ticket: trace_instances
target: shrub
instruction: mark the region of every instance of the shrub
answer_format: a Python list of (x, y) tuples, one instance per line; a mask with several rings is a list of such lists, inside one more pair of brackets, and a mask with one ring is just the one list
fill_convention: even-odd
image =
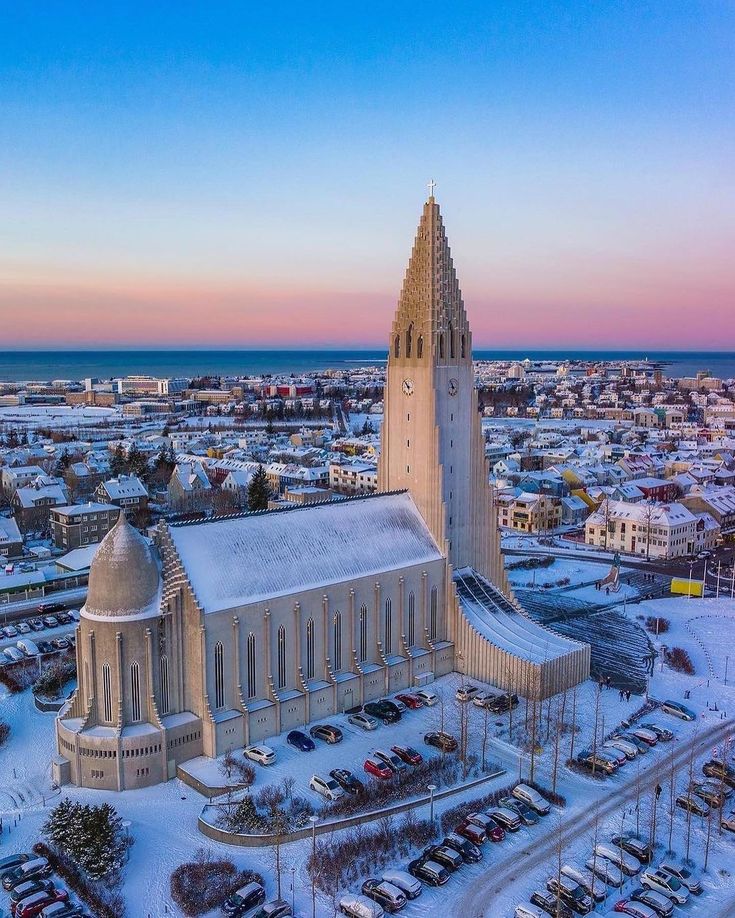
[(196, 861), (182, 864), (172, 872), (170, 880), (171, 895), (174, 901), (187, 916), (198, 916), (220, 906), (229, 895), (245, 884), (251, 882), (263, 883), (262, 876), (251, 871), (238, 871), (233, 861), (211, 859), (201, 850), (196, 853)]
[(0, 683), (6, 686), (9, 691), (14, 694), (21, 692), (32, 684), (35, 678), (37, 671), (37, 661), (28, 659), (0, 667)]
[(90, 879), (75, 862), (60, 852), (42, 842), (38, 842), (33, 846), (33, 850), (37, 855), (46, 857), (56, 873), (64, 880), (69, 889), (77, 895), (90, 909), (97, 918), (124, 918), (126, 908), (124, 898), (118, 893), (110, 889), (109, 885), (95, 882)]
[(52, 699), (59, 698), (65, 685), (76, 677), (76, 665), (73, 661), (55, 660), (41, 675), (33, 684), (32, 691), (34, 695), (40, 695)]
[(10, 734), (10, 727), (7, 723), (0, 721), (0, 747), (6, 742)]
[(673, 669), (678, 672), (690, 675), (695, 675), (695, 669), (691, 659), (688, 653), (684, 648), (678, 647), (674, 647), (670, 649), (666, 648), (664, 652), (667, 664)]
[(669, 629), (670, 625), (670, 621), (662, 617), (648, 616), (645, 621), (645, 627), (649, 632), (660, 635), (666, 633)]
[(551, 566), (554, 562), (554, 557), (549, 555), (541, 557), (532, 557), (507, 564), (505, 568), (509, 571), (516, 570), (531, 570), (537, 568), (543, 568)]

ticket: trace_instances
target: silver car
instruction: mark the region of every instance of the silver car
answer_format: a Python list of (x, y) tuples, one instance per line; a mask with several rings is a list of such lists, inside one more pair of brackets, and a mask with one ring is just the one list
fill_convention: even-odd
[(348, 715), (348, 722), (353, 725), (365, 730), (375, 730), (378, 725), (378, 721), (370, 715), (360, 712)]

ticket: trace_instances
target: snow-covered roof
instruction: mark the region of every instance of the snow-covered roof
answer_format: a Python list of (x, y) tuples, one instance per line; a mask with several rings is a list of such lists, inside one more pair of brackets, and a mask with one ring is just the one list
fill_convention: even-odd
[(148, 495), (146, 488), (138, 477), (121, 475), (117, 478), (113, 478), (104, 482), (102, 486), (111, 500), (127, 497), (147, 497)]
[(197, 524), (171, 525), (169, 532), (199, 603), (205, 612), (220, 611), (275, 597), (442, 559), (442, 555), (409, 494), (401, 492), (349, 499), (344, 501), (216, 519)]
[(0, 544), (6, 544), (12, 542), (21, 542), (22, 538), (16, 520), (12, 517), (0, 517)]

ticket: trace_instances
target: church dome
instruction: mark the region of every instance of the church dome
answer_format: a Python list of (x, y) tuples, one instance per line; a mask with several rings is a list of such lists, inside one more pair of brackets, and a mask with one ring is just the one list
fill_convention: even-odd
[(87, 599), (83, 613), (95, 617), (125, 617), (157, 614), (160, 577), (158, 562), (153, 548), (127, 520), (124, 511), (121, 510), (118, 521), (102, 541), (91, 563)]

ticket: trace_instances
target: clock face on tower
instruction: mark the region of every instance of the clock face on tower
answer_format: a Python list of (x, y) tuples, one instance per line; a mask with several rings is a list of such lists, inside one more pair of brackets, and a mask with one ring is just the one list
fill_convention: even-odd
[(403, 381), (402, 386), (402, 390), (405, 396), (409, 396), (413, 394), (414, 389), (414, 385), (412, 380), (409, 378)]
[(448, 394), (451, 396), (456, 396), (458, 391), (458, 383), (456, 379), (450, 378), (448, 385)]

